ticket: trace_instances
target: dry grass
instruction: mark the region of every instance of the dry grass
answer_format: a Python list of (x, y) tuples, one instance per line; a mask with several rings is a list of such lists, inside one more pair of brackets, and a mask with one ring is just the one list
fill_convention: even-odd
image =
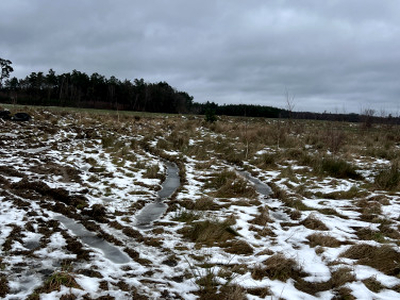
[(399, 162), (395, 161), (389, 169), (386, 169), (382, 170), (376, 175), (375, 180), (375, 184), (377, 188), (385, 190), (394, 191), (399, 191), (400, 189), (400, 177)]
[(300, 290), (309, 294), (314, 295), (320, 292), (330, 290), (336, 290), (345, 284), (356, 280), (356, 278), (352, 271), (348, 268), (341, 268), (331, 273), (331, 279), (327, 281), (323, 282), (311, 282), (301, 279), (303, 278), (298, 278), (295, 283), (295, 287)]
[(253, 270), (251, 275), (253, 279), (257, 280), (261, 280), (266, 276), (273, 280), (279, 280), (285, 282), (290, 278), (297, 279), (306, 275), (301, 269), (297, 262), (294, 259), (285, 257), (284, 255), (279, 253), (272, 256), (263, 262), (263, 266), (256, 266)]
[(234, 241), (226, 243), (225, 248), (224, 247), (225, 252), (233, 254), (251, 255), (255, 252), (254, 251), (253, 247), (249, 245), (246, 241), (242, 240), (234, 240)]
[(43, 293), (49, 293), (53, 291), (59, 291), (62, 285), (63, 286), (71, 288), (77, 288), (82, 289), (76, 281), (74, 277), (71, 273), (64, 271), (60, 271), (52, 274), (45, 282), (43, 286), (39, 288), (36, 292)]
[(4, 297), (9, 293), (10, 289), (8, 283), (7, 277), (4, 275), (0, 275), (0, 297)]
[(367, 244), (358, 244), (352, 246), (340, 255), (347, 258), (358, 260), (357, 261), (359, 264), (366, 265), (374, 268), (388, 275), (393, 276), (400, 276), (400, 253), (390, 246), (389, 245), (385, 245), (378, 247)]
[(269, 216), (269, 212), (267, 207), (262, 207), (260, 208), (259, 209), (260, 213), (253, 219), (248, 222), (254, 224), (256, 225), (265, 226), (266, 226), (267, 223), (272, 221), (271, 220)]
[(241, 197), (250, 198), (255, 198), (257, 195), (257, 193), (252, 185), (246, 180), (236, 174), (236, 172), (228, 170), (223, 171), (215, 174), (204, 186), (204, 188), (209, 189), (213, 189), (216, 191), (212, 194), (216, 197), (221, 198), (237, 198)]
[(356, 234), (359, 239), (364, 240), (373, 240), (377, 242), (381, 243), (385, 242), (385, 238), (383, 234), (379, 231), (373, 230), (371, 228), (367, 228), (363, 227), (364, 228), (359, 228), (356, 230)]
[(375, 293), (379, 293), (381, 290), (385, 288), (385, 286), (380, 282), (376, 279), (376, 276), (372, 276), (362, 281), (366, 287), (370, 290)]
[(309, 239), (310, 247), (313, 247), (320, 246), (325, 247), (330, 247), (334, 248), (338, 247), (343, 243), (331, 236), (318, 233), (315, 233), (308, 236), (307, 237), (308, 241)]
[(186, 238), (194, 242), (207, 245), (208, 246), (212, 246), (216, 244), (223, 243), (234, 238), (239, 234), (231, 227), (232, 223), (230, 220), (220, 221), (213, 221), (207, 220), (205, 221), (197, 222), (193, 222), (189, 227), (183, 228), (180, 232)]
[(214, 200), (210, 197), (201, 197), (200, 199), (196, 200), (196, 201), (193, 206), (193, 209), (198, 210), (218, 210), (220, 207), (221, 206), (214, 202)]
[(314, 230), (318, 230), (325, 231), (329, 230), (329, 228), (313, 214), (310, 214), (308, 217), (301, 222), (299, 223), (301, 224), (307, 228)]

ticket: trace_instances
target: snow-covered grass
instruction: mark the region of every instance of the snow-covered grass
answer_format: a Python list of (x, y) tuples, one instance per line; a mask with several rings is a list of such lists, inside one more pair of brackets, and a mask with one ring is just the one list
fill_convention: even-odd
[[(398, 160), (400, 149), (399, 127), (379, 126), (366, 130), (352, 123), (234, 118), (223, 117), (214, 124), (208, 124), (200, 117), (116, 114), (85, 111), (61, 111), (26, 108), (35, 118), (29, 123), (2, 122), (0, 129), (0, 297), (7, 299), (97, 299), (262, 299), (266, 297), (273, 299), (394, 299), (400, 297), (400, 193)], [(166, 160), (175, 162), (180, 168), (181, 186), (170, 198), (162, 200), (168, 205), (167, 211), (147, 230), (136, 227), (136, 216), (148, 204), (154, 201), (167, 172)], [(272, 194), (265, 188), (254, 184), (269, 184)]]

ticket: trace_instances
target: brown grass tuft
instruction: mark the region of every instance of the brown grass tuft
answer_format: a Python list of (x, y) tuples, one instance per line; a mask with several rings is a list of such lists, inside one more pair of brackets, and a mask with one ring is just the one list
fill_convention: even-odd
[(352, 246), (340, 255), (343, 257), (345, 257), (358, 260), (358, 263), (372, 267), (388, 275), (395, 276), (400, 276), (400, 253), (388, 245), (385, 245), (378, 247), (366, 244), (358, 244)]
[(220, 207), (220, 205), (219, 205), (213, 201), (213, 199), (209, 197), (203, 197), (199, 199), (194, 203), (193, 209), (198, 210), (218, 210)]
[(338, 240), (335, 238), (331, 236), (318, 233), (315, 233), (308, 236), (307, 237), (310, 243), (310, 247), (322, 246), (323, 247), (330, 247), (334, 248), (339, 247), (342, 243)]
[(227, 253), (236, 254), (250, 255), (254, 253), (254, 249), (245, 241), (241, 240), (236, 240), (229, 243), (227, 243), (225, 250)]
[(8, 283), (7, 277), (4, 275), (0, 275), (0, 297), (5, 297), (8, 293), (10, 289)]
[(376, 276), (372, 276), (362, 281), (366, 287), (370, 290), (375, 293), (379, 293), (381, 290), (385, 288), (385, 286), (380, 282), (376, 279)]
[(253, 279), (260, 280), (266, 276), (273, 280), (277, 279), (278, 280), (285, 282), (290, 278), (297, 279), (306, 275), (301, 269), (297, 262), (294, 259), (285, 257), (283, 254), (275, 254), (263, 262), (264, 266), (258, 266), (253, 269), (252, 276)]
[(263, 207), (259, 209), (260, 213), (260, 214), (255, 217), (255, 218), (249, 221), (249, 223), (250, 223), (262, 226), (267, 226), (265, 225), (269, 222), (271, 222), (271, 220), (269, 216), (268, 208), (267, 207)]
[(213, 221), (207, 220), (205, 221), (197, 222), (193, 222), (190, 227), (186, 227), (180, 230), (184, 237), (194, 242), (204, 244), (208, 246), (211, 246), (215, 244), (222, 243), (237, 236), (238, 234), (235, 230), (231, 228), (231, 222), (227, 220), (223, 221)]
[(311, 213), (308, 217), (301, 222), (299, 223), (301, 224), (307, 228), (314, 230), (317, 230), (326, 231), (330, 229), (321, 221), (312, 214)]

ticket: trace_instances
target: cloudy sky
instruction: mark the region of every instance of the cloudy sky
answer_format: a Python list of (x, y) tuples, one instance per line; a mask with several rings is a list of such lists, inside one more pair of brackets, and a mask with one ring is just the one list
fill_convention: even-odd
[(59, 74), (75, 69), (90, 74), (97, 72), (108, 77), (113, 75), (122, 80), (126, 79), (143, 78), (149, 82), (165, 81), (177, 89), (188, 92), (198, 102), (212, 101), (222, 104), (236, 103), (268, 105), (287, 108), (287, 92), (297, 111), (360, 112), (366, 109), (375, 109), (378, 114), (387, 113), (400, 114), (400, 0), (294, 0), (290, 1), (278, 0), (212, 0), (70, 0), (66, 1), (44, 0), (0, 0), (0, 57), (11, 60), (15, 71), (12, 76), (23, 78), (33, 72), (42, 71), (46, 73), (51, 68)]

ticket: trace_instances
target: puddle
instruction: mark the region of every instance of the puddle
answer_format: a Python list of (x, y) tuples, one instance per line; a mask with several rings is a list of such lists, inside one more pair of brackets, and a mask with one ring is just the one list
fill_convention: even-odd
[(271, 213), (271, 216), (275, 219), (279, 221), (281, 221), (288, 222), (292, 220), (288, 217), (288, 215), (282, 211), (275, 211)]
[(4, 137), (13, 138), (18, 138), (18, 135), (11, 133), (0, 133), (0, 136)]
[(163, 203), (161, 199), (157, 199), (156, 201), (145, 206), (139, 213), (136, 217), (136, 227), (143, 229), (148, 229), (152, 227), (152, 222), (160, 217), (164, 214), (167, 209), (168, 205), (164, 203)]
[(77, 236), (81, 239), (83, 243), (93, 248), (99, 249), (104, 255), (106, 258), (115, 263), (121, 264), (131, 262), (129, 256), (116, 247), (112, 245), (106, 241), (100, 238), (93, 233), (87, 230), (82, 224), (78, 223), (74, 220), (61, 215), (55, 216), (54, 218), (59, 220), (65, 227), (73, 232)]
[(153, 202), (147, 205), (140, 211), (136, 217), (136, 227), (142, 229), (147, 229), (152, 228), (152, 222), (159, 218), (166, 212), (168, 205), (163, 202), (163, 200), (171, 196), (176, 190), (180, 185), (179, 169), (175, 163), (167, 162), (167, 175), (166, 179), (162, 185), (162, 189), (158, 193), (158, 198)]
[(167, 162), (167, 175), (166, 179), (163, 183), (162, 186), (162, 190), (158, 191), (158, 195), (161, 199), (165, 199), (171, 196), (180, 185), (179, 169), (177, 165), (175, 163)]
[[(249, 172), (245, 171), (238, 171), (239, 174), (244, 177), (252, 183), (257, 191), (258, 192), (266, 197), (269, 197), (272, 193), (272, 191), (270, 187), (257, 178), (253, 177)], [(283, 221), (285, 222), (290, 221), (290, 219), (286, 213), (278, 209), (271, 213), (271, 217), (279, 221)]]
[(23, 150), (22, 151), (26, 153), (30, 153), (33, 154), (42, 152), (50, 149), (50, 146), (44, 146), (46, 147), (34, 148)]
[(29, 240), (24, 243), (24, 245), (27, 249), (32, 250), (36, 249), (40, 247), (40, 242), (35, 240)]
[(238, 173), (242, 176), (249, 180), (250, 182), (254, 184), (256, 191), (263, 195), (268, 197), (269, 196), (272, 194), (272, 191), (270, 187), (266, 184), (261, 181), (257, 178), (253, 177), (249, 172), (245, 171), (239, 171)]

